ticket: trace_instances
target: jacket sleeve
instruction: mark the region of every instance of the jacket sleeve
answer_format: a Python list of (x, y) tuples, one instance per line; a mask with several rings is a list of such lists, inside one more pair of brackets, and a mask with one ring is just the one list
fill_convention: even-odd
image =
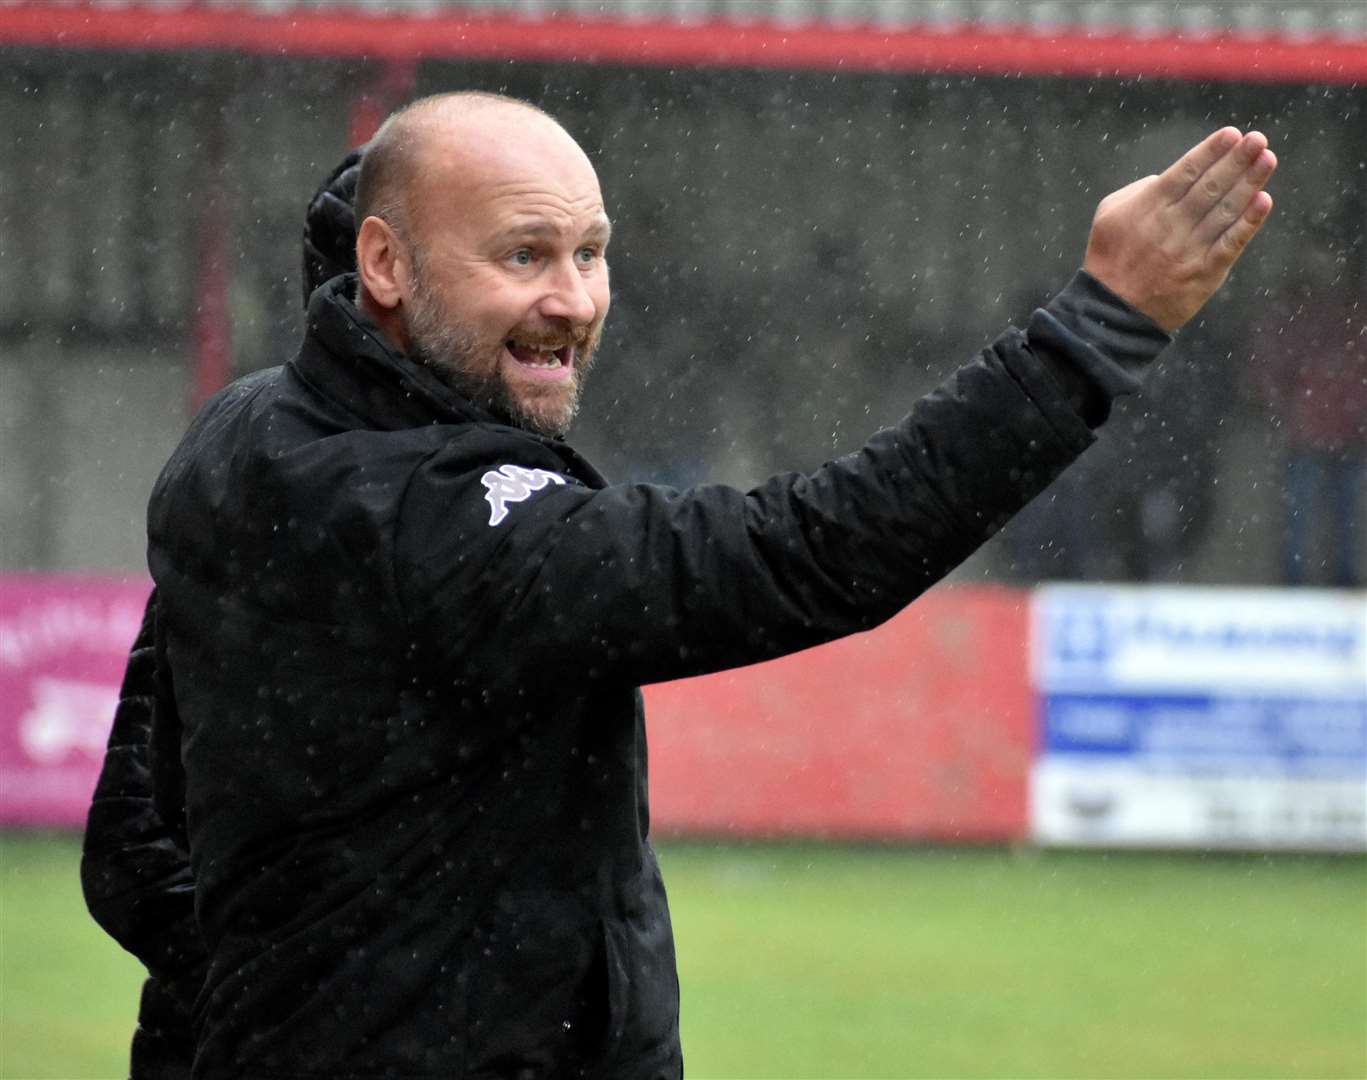
[(87, 819), (80, 875), (86, 904), (95, 921), (121, 945), (141, 961), (161, 987), (155, 993), (158, 1028), (174, 1028), (182, 1022), (188, 1038), (189, 1011), (205, 975), (206, 953), (194, 914), (194, 883), (184, 831), (164, 818), (155, 804), (149, 744), (158, 714), (175, 711), (157, 678), (155, 653), (156, 591), (148, 600), (142, 626), (129, 657), (103, 765)]
[[(1026, 332), (1010, 330), (916, 405), (900, 423), (875, 434), (862, 449), (806, 475), (780, 475), (747, 492), (714, 485), (684, 491), (634, 483), (596, 490), (533, 472), (555, 468), (529, 449), (510, 474), (525, 483), (498, 488), (499, 461), (477, 468), (457, 444), (433, 455), (415, 472), (399, 515), (396, 575), (414, 633), (438, 663), (523, 685), (569, 672), (640, 683), (683, 677), (771, 658), (874, 626), (894, 614), (966, 558), (1094, 441), (1088, 424), (1105, 416), (1111, 397), (1134, 383), (1133, 373), (1105, 352), (1106, 337), (1076, 311), (1077, 289), (1069, 288), (1074, 310), (1056, 301), (1034, 315)], [(1158, 330), (1138, 352), (1151, 361), (1168, 339)]]

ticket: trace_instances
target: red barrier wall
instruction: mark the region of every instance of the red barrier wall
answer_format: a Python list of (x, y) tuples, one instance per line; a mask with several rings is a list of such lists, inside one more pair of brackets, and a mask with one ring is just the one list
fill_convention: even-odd
[(1027, 676), (1028, 593), (993, 587), (941, 587), (872, 632), (754, 667), (647, 688), (653, 823), (657, 831), (987, 841), (1023, 840), (1027, 832), (1027, 786), (1036, 739)]
[[(645, 689), (650, 727), (652, 804), (656, 831), (748, 835), (803, 835), (981, 841), (1024, 839), (1027, 827), (1027, 782), (1034, 749), (1034, 726), (1026, 673), (1027, 593), (980, 587), (937, 589), (882, 628), (771, 663)], [(86, 576), (0, 575), (0, 825), (81, 826), (99, 769), (128, 648), (136, 633), (148, 588), (146, 581)]]

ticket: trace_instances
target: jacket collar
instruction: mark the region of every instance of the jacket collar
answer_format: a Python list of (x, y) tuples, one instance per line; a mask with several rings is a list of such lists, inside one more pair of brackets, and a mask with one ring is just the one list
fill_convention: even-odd
[(394, 347), (375, 324), (361, 312), (354, 301), (357, 279), (355, 273), (337, 276), (315, 290), (308, 304), (306, 337), (299, 353), (288, 366), (315, 392), (360, 420), (367, 427), (383, 430), (399, 430), (429, 425), (472, 423), (503, 427), (549, 448), (563, 460), (569, 470), (596, 488), (606, 482), (592, 465), (564, 442), (510, 427), (505, 420), (463, 398), (425, 368)]
[(345, 274), (332, 279), (313, 292), (308, 306), (306, 335), (302, 349), (290, 365), (314, 390), (364, 421), (369, 426), (392, 430), (435, 424), (469, 422), (502, 423), (497, 417), (455, 393), (438, 378), (397, 349), (354, 303), (356, 274)]

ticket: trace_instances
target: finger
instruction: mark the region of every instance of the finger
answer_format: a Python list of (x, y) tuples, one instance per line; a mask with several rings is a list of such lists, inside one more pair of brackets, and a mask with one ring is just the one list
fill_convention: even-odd
[(1251, 132), (1242, 138), (1238, 144), (1207, 170), (1200, 180), (1189, 189), (1178, 205), (1183, 216), (1196, 226), (1226, 198), (1244, 174), (1253, 166), (1267, 146), (1266, 137), (1259, 132)]
[(1211, 257), (1217, 266), (1227, 270), (1242, 254), (1253, 237), (1267, 220), (1273, 205), (1272, 197), (1265, 191), (1256, 193), (1239, 219), (1221, 234), (1211, 250)]
[(1186, 193), (1206, 172), (1213, 165), (1227, 154), (1229, 150), (1240, 143), (1241, 133), (1236, 127), (1228, 126), (1214, 132), (1171, 165), (1159, 178), (1159, 191), (1170, 202), (1178, 202)]
[(1195, 230), (1196, 239), (1213, 244), (1216, 239), (1240, 219), (1257, 193), (1267, 184), (1277, 166), (1276, 156), (1271, 150), (1263, 148), (1238, 178), (1233, 186), (1207, 213)]

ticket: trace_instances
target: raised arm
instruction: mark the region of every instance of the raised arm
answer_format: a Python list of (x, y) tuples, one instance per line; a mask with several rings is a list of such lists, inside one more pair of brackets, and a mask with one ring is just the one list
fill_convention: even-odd
[[(1138, 376), (1178, 327), (1213, 293), (1268, 212), (1270, 200), (1259, 192), (1275, 164), (1261, 136), (1216, 132), (1164, 173), (1109, 195), (1098, 210), (1083, 272), (1022, 331), (1011, 330), (861, 450), (805, 476), (778, 476), (747, 493), (713, 485), (679, 491), (642, 484), (597, 488), (592, 481), (575, 483), (551, 448), (497, 465), (570, 476), (527, 485), (493, 511), (488, 452), (462, 439), (429, 458), (411, 485), (399, 518), (399, 574), (408, 607), (437, 664), (447, 661), (484, 672), (508, 670), (516, 680), (574, 670), (646, 683), (767, 659), (869, 627), (891, 616), (963, 560), (1086, 448), (1115, 396), (1138, 389)], [(520, 655), (485, 656), (489, 642), (526, 641)], [(497, 612), (499, 634), (483, 633), (470, 612)]]

